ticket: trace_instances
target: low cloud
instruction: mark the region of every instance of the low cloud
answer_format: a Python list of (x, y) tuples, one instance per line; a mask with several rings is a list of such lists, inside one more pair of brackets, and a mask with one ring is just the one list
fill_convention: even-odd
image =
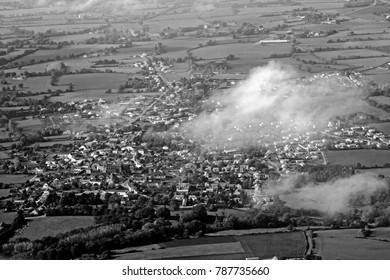
[(209, 144), (228, 143), (239, 148), (249, 143), (256, 143), (265, 135), (279, 137), (278, 133), (285, 129), (297, 131), (313, 130), (313, 125), (326, 125), (329, 119), (353, 110), (362, 104), (362, 91), (353, 80), (338, 74), (319, 75), (304, 79), (299, 78), (298, 72), (291, 66), (271, 61), (268, 65), (256, 68), (251, 72), (248, 78), (239, 85), (220, 94), (216, 94), (206, 101), (205, 107), (214, 108), (211, 113), (205, 111), (192, 121), (183, 126), (183, 132), (193, 140)]
[(295, 174), (287, 177), (276, 183), (272, 183), (266, 187), (263, 191), (270, 195), (278, 195), (282, 200), (286, 201), (288, 207), (296, 209), (316, 209), (332, 215), (338, 212), (347, 213), (352, 210), (350, 202), (358, 196), (360, 201), (365, 205), (362, 206), (370, 207), (371, 197), (376, 191), (388, 189), (388, 182), (376, 175), (370, 174), (357, 174), (347, 178), (338, 179), (331, 182), (321, 183), (314, 183), (309, 181), (307, 175), (303, 174)]

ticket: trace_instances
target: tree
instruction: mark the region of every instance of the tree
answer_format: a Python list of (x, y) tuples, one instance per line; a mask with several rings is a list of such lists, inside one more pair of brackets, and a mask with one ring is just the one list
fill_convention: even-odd
[(180, 206), (180, 202), (178, 200), (174, 199), (173, 198), (170, 202), (170, 208), (171, 206), (174, 211), (175, 211), (179, 210)]
[(155, 213), (157, 217), (167, 219), (171, 218), (170, 217), (170, 210), (164, 206), (161, 206), (156, 209), (156, 213)]
[(201, 204), (197, 205), (193, 208), (193, 215), (194, 219), (198, 220), (202, 222), (206, 222), (207, 220), (207, 216), (208, 216), (206, 207), (203, 205), (199, 205)]
[(60, 76), (62, 75), (60, 71), (52, 71), (51, 74), (51, 79), (50, 83), (52, 86), (56, 86), (58, 84)]
[(73, 92), (74, 88), (74, 87), (73, 83), (69, 83), (69, 88), (68, 88), (70, 92)]
[(18, 85), (20, 89), (22, 89), (24, 85), (22, 84), (24, 83), (19, 83)]

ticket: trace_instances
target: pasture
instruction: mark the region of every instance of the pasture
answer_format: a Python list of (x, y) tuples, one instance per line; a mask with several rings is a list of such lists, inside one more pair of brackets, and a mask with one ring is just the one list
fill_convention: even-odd
[(16, 214), (16, 212), (8, 212), (4, 213), (3, 210), (0, 210), (0, 223), (3, 222), (9, 224), (10, 224), (14, 221)]
[(287, 43), (281, 44), (257, 45), (250, 43), (236, 43), (234, 44), (225, 45), (207, 46), (203, 47), (192, 51), (193, 56), (198, 57), (205, 59), (224, 59), (230, 54), (234, 54), (234, 56), (241, 60), (248, 59), (254, 60), (267, 58), (274, 54), (282, 54), (289, 53), (291, 49), (291, 45)]
[(385, 84), (389, 84), (390, 78), (390, 70), (389, 73), (383, 73), (372, 75), (367, 75), (366, 77), (371, 80), (378, 83)]
[(9, 195), (10, 193), (10, 189), (0, 189), (0, 197), (4, 197)]
[[(188, 259), (214, 260), (229, 259), (244, 259), (250, 257), (257, 257), (260, 259), (269, 259), (275, 256), (282, 257), (295, 257), (300, 258), (304, 257), (306, 249), (306, 239), (303, 232), (292, 232), (288, 233), (272, 233), (256, 234), (236, 236), (219, 236), (213, 237), (209, 236), (193, 239), (183, 239), (170, 241), (153, 246), (154, 249), (140, 252), (120, 254), (113, 257), (117, 259)], [(131, 248), (127, 248), (129, 251)]]
[(89, 73), (85, 74), (79, 74), (65, 75), (60, 78), (59, 85), (67, 86), (71, 82), (74, 86), (74, 91), (93, 90), (98, 90), (117, 89), (120, 84), (124, 84), (127, 80), (128, 76), (127, 74), (107, 73)]
[(201, 256), (206, 257), (210, 255), (228, 255), (241, 254), (245, 253), (245, 252), (240, 242), (232, 242), (228, 243), (202, 244), (187, 246), (174, 247), (156, 250), (147, 251), (143, 251), (135, 253), (130, 253), (119, 255), (116, 259), (128, 260), (129, 259), (137, 260), (148, 259), (172, 259), (176, 258), (183, 259), (187, 259), (193, 257)]
[(34, 176), (29, 175), (19, 174), (0, 174), (0, 182), (4, 184), (20, 184), (25, 182), (31, 179)]
[(390, 97), (386, 96), (373, 96), (368, 99), (370, 99), (378, 103), (379, 104), (387, 105), (390, 106)]
[(328, 151), (327, 153), (328, 159), (331, 164), (350, 165), (355, 165), (359, 162), (362, 166), (369, 167), (382, 166), (386, 163), (390, 163), (390, 150), (342, 150), (338, 151)]
[(58, 96), (53, 97), (50, 99), (53, 103), (58, 101), (63, 102), (82, 101), (87, 99), (96, 100), (101, 98), (102, 99), (109, 101), (113, 101), (118, 100), (122, 98), (133, 97), (138, 95), (134, 93), (125, 93), (119, 94), (115, 93), (109, 94), (106, 93), (106, 90), (84, 90), (82, 91), (78, 91), (65, 93)]
[(390, 134), (390, 122), (383, 122), (381, 123), (375, 123), (369, 124), (369, 126), (374, 128), (384, 133), (385, 134)]
[[(316, 55), (324, 59), (330, 60), (335, 59), (343, 59), (354, 58), (358, 59), (360, 57), (364, 58), (367, 57), (372, 57), (385, 56), (383, 57), (389, 56), (385, 54), (380, 52), (367, 49), (344, 49), (346, 50), (329, 51), (325, 51), (316, 53)], [(383, 58), (381, 59), (385, 59), (387, 58)]]
[(86, 23), (68, 24), (48, 25), (39, 25), (23, 26), (23, 29), (36, 32), (36, 33), (41, 32), (43, 33), (47, 31), (47, 30), (54, 29), (59, 32), (63, 31), (68, 32), (77, 32), (85, 30), (92, 28), (97, 28), (105, 24), (102, 22), (98, 22), (96, 23)]
[[(390, 260), (390, 242), (380, 241), (374, 239), (376, 229), (374, 230), (374, 234), (372, 238), (358, 238), (360, 229), (344, 229), (342, 230), (334, 230), (316, 231), (317, 237), (314, 238), (315, 244), (314, 252), (326, 260)], [(383, 233), (386, 231), (378, 230), (379, 236), (384, 235), (388, 237), (388, 233)]]
[(94, 52), (100, 50), (104, 50), (105, 48), (116, 47), (119, 45), (111, 44), (84, 45), (80, 44), (76, 45), (65, 46), (60, 49), (46, 50), (39, 50), (32, 54), (26, 56), (15, 61), (18, 62), (29, 62), (32, 58), (37, 62), (43, 61), (48, 59), (53, 60), (57, 59), (58, 56), (62, 58), (64, 57), (68, 57), (71, 55), (77, 56), (78, 55)]
[(74, 230), (75, 229), (88, 227), (94, 225), (94, 218), (91, 216), (51, 216), (49, 217), (42, 217), (28, 218), (32, 221), (21, 233), (14, 236), (14, 239), (19, 238), (27, 238), (30, 240), (35, 240), (40, 239), (47, 236), (55, 236), (59, 234)]
[(380, 175), (382, 175), (386, 177), (390, 177), (390, 168), (372, 168), (368, 169), (361, 169), (360, 168), (359, 173), (370, 173)]
[(388, 57), (379, 57), (367, 58), (355, 59), (337, 60), (338, 63), (346, 64), (351, 66), (354, 67), (362, 67), (358, 70), (361, 71), (365, 71), (365, 70), (380, 66), (389, 61), (390, 61), (390, 57), (386, 56)]
[(20, 81), (14, 80), (10, 80), (9, 82), (10, 86), (15, 85), (17, 85), (21, 83), (23, 84), (23, 88), (21, 90), (25, 92), (31, 91), (32, 93), (39, 92), (45, 92), (49, 89), (53, 91), (57, 89), (65, 90), (68, 86), (54, 86), (50, 85), (50, 80), (51, 80), (50, 76), (38, 76), (40, 77), (35, 77), (29, 78), (26, 80)]
[(17, 125), (25, 132), (35, 133), (36, 131), (41, 130), (44, 128), (44, 124), (43, 120), (39, 119), (27, 118), (26, 120), (22, 120), (18, 121)]

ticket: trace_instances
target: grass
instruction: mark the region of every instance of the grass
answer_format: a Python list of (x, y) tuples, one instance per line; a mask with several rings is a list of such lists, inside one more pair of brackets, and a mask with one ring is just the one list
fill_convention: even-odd
[[(104, 23), (98, 23), (82, 24), (78, 23), (79, 24), (68, 24), (48, 25), (42, 25), (24, 26), (23, 29), (24, 29), (36, 32), (36, 33), (41, 32), (43, 33), (47, 31), (47, 30), (54, 29), (57, 31), (73, 32), (78, 31), (85, 30), (91, 28), (95, 28), (104, 25)], [(25, 13), (30, 13), (30, 10), (26, 10), (29, 11)]]
[[(325, 51), (316, 53), (316, 55), (323, 58), (328, 60), (335, 59), (339, 59), (350, 58), (356, 56), (366, 57), (387, 56), (387, 55), (381, 52), (371, 50), (367, 49), (347, 49), (345, 50), (329, 51)], [(385, 59), (387, 58), (383, 58), (381, 59)]]
[[(371, 238), (364, 239), (362, 238), (357, 238), (360, 229), (345, 229), (343, 230), (335, 230), (317, 231), (317, 236), (314, 240), (316, 245), (315, 250), (316, 254), (327, 260), (390, 260), (390, 242), (386, 242), (375, 240)], [(386, 233), (387, 237), (388, 233)]]
[[(37, 143), (41, 149), (42, 148), (52, 147), (56, 145), (65, 145), (74, 144), (74, 141), (72, 140), (66, 140), (62, 141), (58, 141), (44, 142), (37, 142)], [(32, 145), (29, 146), (34, 147), (35, 143)]]
[(386, 105), (390, 105), (390, 97), (386, 96), (373, 96), (371, 97), (370, 98), (370, 99), (375, 101), (380, 104)]
[(36, 52), (32, 54), (26, 56), (17, 60), (18, 62), (25, 61), (29, 61), (34, 58), (37, 62), (41, 60), (52, 59), (56, 59), (57, 55), (62, 57), (67, 56), (71, 54), (78, 55), (85, 53), (88, 53), (93, 52), (98, 50), (102, 50), (106, 48), (112, 47), (116, 47), (118, 45), (110, 44), (85, 45), (80, 44), (79, 45), (75, 45), (65, 46), (64, 47), (60, 49), (46, 50), (39, 50)]
[(0, 223), (3, 222), (9, 224), (11, 224), (13, 222), (16, 215), (16, 212), (10, 212), (4, 213), (3, 210), (0, 210)]
[(8, 196), (10, 193), (10, 189), (0, 189), (0, 197)]
[(15, 174), (11, 175), (7, 174), (1, 174), (0, 177), (0, 182), (6, 184), (20, 184), (25, 182), (31, 179), (34, 176), (29, 175), (19, 174)]
[(74, 34), (70, 35), (58, 36), (50, 37), (50, 41), (51, 40), (57, 43), (58, 42), (62, 42), (66, 41), (70, 42), (72, 41), (76, 43), (83, 43), (88, 39), (89, 39), (93, 37), (98, 37), (102, 35), (100, 34), (91, 34), (85, 33), (87, 34)]
[(234, 230), (226, 230), (220, 231), (213, 233), (205, 234), (208, 236), (236, 236), (253, 234), (272, 233), (282, 232), (285, 231), (285, 228), (254, 228), (254, 229)]
[(387, 177), (390, 177), (390, 168), (372, 168), (368, 169), (360, 169), (359, 172), (364, 173), (371, 173), (379, 175), (383, 175)]
[(15, 106), (11, 107), (0, 107), (0, 111), (17, 111), (22, 109), (25, 110), (29, 109), (29, 106)]
[(291, 44), (284, 44), (256, 45), (252, 43), (236, 43), (236, 44), (208, 46), (194, 50), (192, 52), (194, 56), (199, 57), (206, 59), (225, 59), (229, 54), (233, 54), (239, 59), (251, 59), (266, 58), (273, 54), (288, 53), (291, 48)]
[[(291, 233), (254, 234), (250, 235), (234, 236), (203, 237), (194, 239), (185, 239), (175, 240), (159, 244), (159, 247), (154, 246), (154, 250), (132, 253), (122, 254), (115, 257), (119, 259), (203, 259), (217, 260), (226, 259), (244, 259), (247, 257), (258, 257), (261, 259), (267, 259), (275, 256), (284, 257), (303, 257), (306, 250), (306, 239), (303, 232), (289, 232)], [(160, 247), (166, 249), (158, 249)]]
[(382, 166), (386, 163), (390, 163), (390, 150), (347, 150), (343, 151), (330, 151), (327, 153), (329, 161), (332, 164), (351, 165), (355, 165), (359, 163), (363, 166), (369, 167)]
[(44, 128), (44, 124), (43, 120), (39, 119), (35, 119), (29, 118), (29, 119), (18, 121), (18, 127), (22, 128), (24, 132), (29, 132), (34, 133), (38, 131), (38, 130), (42, 130)]
[(377, 123), (369, 124), (370, 127), (373, 127), (377, 129), (385, 134), (390, 134), (390, 122), (384, 122), (382, 123)]
[(354, 59), (342, 60), (338, 60), (338, 63), (348, 64), (348, 65), (356, 67), (361, 67), (363, 68), (359, 69), (360, 71), (369, 69), (373, 67), (377, 67), (389, 61), (390, 61), (390, 57), (376, 57), (374, 58), (370, 58)]
[(247, 235), (243, 236), (235, 237), (235, 239), (241, 242), (247, 253), (252, 257), (257, 257), (260, 259), (264, 259), (271, 258), (275, 256), (280, 257), (285, 257), (300, 258), (304, 257), (306, 249), (306, 239), (303, 232), (292, 232), (288, 233), (275, 233), (256, 235)]
[(67, 86), (51, 86), (50, 83), (50, 77), (48, 76), (39, 76), (41, 77), (36, 77), (28, 78), (27, 80), (19, 81), (13, 80), (9, 80), (9, 81), (11, 88), (13, 84), (18, 86), (18, 84), (23, 83), (23, 87), (21, 90), (25, 92), (31, 91), (33, 93), (37, 92), (46, 91), (50, 88), (53, 92), (57, 89), (59, 89), (63, 90), (67, 88)]
[(374, 81), (375, 82), (385, 84), (389, 84), (390, 73), (380, 73), (382, 74), (369, 75), (367, 76), (369, 79)]
[(31, 219), (32, 221), (26, 228), (23, 232), (15, 236), (14, 238), (18, 238), (20, 237), (27, 238), (31, 240), (35, 240), (40, 239), (46, 236), (55, 236), (61, 233), (65, 233), (71, 231), (75, 229), (88, 227), (94, 225), (94, 218), (91, 216), (57, 216), (53, 217), (38, 217)]
[(200, 256), (214, 255), (218, 254), (222, 255), (239, 254), (245, 253), (245, 252), (240, 242), (231, 242), (227, 243), (206, 244), (186, 246), (174, 247), (156, 250), (146, 251), (134, 253), (130, 253), (119, 255), (116, 259), (128, 260), (129, 259), (137, 260), (146, 259), (161, 259), (184, 258), (188, 258)]
[(89, 74), (80, 74), (66, 75), (61, 77), (59, 84), (65, 86), (66, 86), (71, 82), (74, 86), (74, 91), (93, 90), (97, 90), (101, 89), (105, 90), (110, 89), (117, 89), (120, 84), (124, 84), (127, 80), (128, 76), (127, 74), (105, 73), (93, 73)]

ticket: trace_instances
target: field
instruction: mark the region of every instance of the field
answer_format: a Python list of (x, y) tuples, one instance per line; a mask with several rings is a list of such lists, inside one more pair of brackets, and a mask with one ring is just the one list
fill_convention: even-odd
[(284, 257), (295, 257), (299, 258), (304, 257), (306, 249), (306, 240), (303, 232), (290, 232), (292, 233), (253, 234), (253, 235), (206, 237), (194, 239), (189, 239), (175, 240), (159, 244), (159, 247), (153, 246), (154, 250), (145, 251), (133, 253), (118, 254), (115, 258), (122, 259), (199, 259), (205, 260), (208, 259), (212, 260), (231, 259), (243, 259), (251, 257), (257, 257), (260, 259), (269, 259), (275, 256)]
[(375, 123), (369, 124), (369, 126), (377, 129), (382, 132), (386, 134), (390, 134), (390, 122), (384, 122), (382, 123)]
[(364, 57), (386, 56), (388, 58), (381, 58), (384, 59), (389, 59), (387, 55), (383, 53), (371, 50), (365, 49), (350, 49), (352, 50), (345, 49), (347, 50), (329, 51), (325, 51), (316, 53), (316, 55), (320, 57), (328, 60), (337, 59), (341, 59), (353, 57), (357, 56)]
[(0, 197), (8, 196), (10, 193), (10, 189), (0, 189)]
[(4, 213), (3, 210), (0, 210), (0, 223), (3, 222), (8, 223), (6, 224), (11, 224), (13, 222), (16, 215), (16, 212), (10, 212)]
[(361, 68), (357, 70), (361, 71), (365, 71), (372, 68), (380, 66), (389, 61), (390, 61), (390, 57), (375, 57), (373, 58), (367, 58), (355, 59), (341, 60), (337, 60), (338, 64), (339, 63), (347, 64), (353, 67), (361, 67)]
[(84, 34), (77, 34), (58, 36), (50, 37), (50, 41), (51, 40), (55, 42), (62, 42), (66, 41), (70, 42), (72, 41), (76, 43), (83, 43), (88, 39), (92, 38), (93, 37), (98, 37), (102, 35), (96, 34), (90, 34), (86, 33)]
[(384, 73), (380, 74), (372, 75), (367, 76), (369, 79), (375, 82), (383, 84), (389, 84), (390, 78), (390, 72), (388, 73)]
[(390, 163), (390, 150), (347, 150), (343, 151), (330, 151), (327, 153), (329, 161), (332, 164), (351, 165), (355, 165), (359, 163), (363, 166), (369, 167), (382, 166), (386, 163)]
[[(315, 253), (326, 260), (390, 260), (390, 242), (374, 240), (375, 236), (375, 229), (373, 238), (362, 239), (364, 238), (357, 238), (360, 229), (345, 229), (343, 230), (335, 230), (317, 231), (317, 237), (314, 238), (315, 244)], [(388, 239), (388, 229), (383, 230), (379, 230), (379, 236), (383, 238), (384, 234)]]
[(64, 233), (75, 229), (88, 227), (94, 225), (94, 218), (91, 216), (58, 216), (54, 217), (41, 217), (31, 218), (32, 222), (23, 230), (23, 232), (13, 237), (16, 239), (20, 237), (27, 238), (31, 240), (41, 239), (46, 236), (55, 236), (61, 233)]
[(374, 96), (370, 97), (370, 99), (376, 101), (377, 103), (390, 106), (390, 97), (386, 96)]
[(372, 168), (368, 169), (360, 169), (359, 172), (362, 173), (371, 173), (379, 175), (384, 175), (386, 177), (390, 177), (390, 168)]
[(90, 53), (98, 50), (102, 50), (106, 48), (115, 47), (119, 45), (111, 44), (88, 45), (79, 44), (79, 45), (64, 46), (60, 49), (46, 50), (39, 50), (32, 54), (26, 56), (17, 60), (19, 62), (23, 62), (21, 61), (27, 62), (34, 58), (38, 62), (41, 60), (54, 59), (58, 56), (62, 57), (66, 57), (72, 54), (74, 55), (78, 55), (86, 53)]
[(24, 110), (29, 109), (29, 106), (14, 106), (10, 107), (0, 107), (0, 111), (15, 111), (23, 109)]
[(22, 90), (25, 92), (31, 91), (32, 93), (44, 91), (46, 92), (50, 88), (53, 92), (57, 89), (65, 90), (68, 86), (54, 86), (50, 85), (50, 77), (48, 76), (39, 76), (41, 77), (36, 77), (28, 78), (27, 80), (19, 81), (14, 80), (10, 81), (9, 82), (10, 85), (17, 85), (23, 82), (23, 86)]
[(206, 59), (225, 59), (229, 54), (233, 54), (239, 59), (252, 59), (267, 58), (273, 54), (280, 54), (289, 53), (291, 46), (290, 44), (280, 44), (260, 45), (256, 45), (252, 43), (236, 43), (236, 44), (208, 46), (197, 49), (192, 52), (194, 56), (199, 57)]
[(136, 260), (147, 259), (171, 259), (176, 258), (185, 259), (198, 256), (202, 256), (206, 257), (209, 255), (214, 255), (218, 254), (222, 255), (231, 254), (241, 254), (245, 253), (245, 252), (240, 242), (231, 242), (229, 243), (225, 243), (207, 244), (187, 246), (167, 248), (158, 250), (145, 251), (137, 253), (132, 253), (120, 255), (117, 259), (132, 259)]
[(86, 23), (82, 24), (78, 23), (79, 24), (69, 24), (49, 25), (42, 25), (24, 26), (23, 29), (24, 29), (36, 32), (46, 32), (47, 30), (54, 29), (57, 31), (73, 32), (77, 32), (91, 28), (95, 28), (104, 25), (104, 23)]
[(16, 174), (12, 175), (5, 174), (1, 174), (0, 177), (0, 182), (4, 183), (5, 184), (20, 184), (25, 182), (31, 179), (34, 176), (26, 175), (20, 175)]
[(128, 76), (127, 74), (105, 73), (92, 73), (90, 74), (85, 74), (65, 75), (60, 78), (59, 84), (65, 86), (71, 83), (74, 85), (74, 90), (77, 91), (89, 90), (104, 89), (104, 90), (111, 89), (118, 89), (119, 85), (125, 83), (127, 80)]
[(44, 124), (42, 120), (40, 119), (35, 119), (29, 118), (25, 120), (18, 121), (18, 127), (22, 128), (24, 132), (29, 132), (33, 133), (44, 128)]

